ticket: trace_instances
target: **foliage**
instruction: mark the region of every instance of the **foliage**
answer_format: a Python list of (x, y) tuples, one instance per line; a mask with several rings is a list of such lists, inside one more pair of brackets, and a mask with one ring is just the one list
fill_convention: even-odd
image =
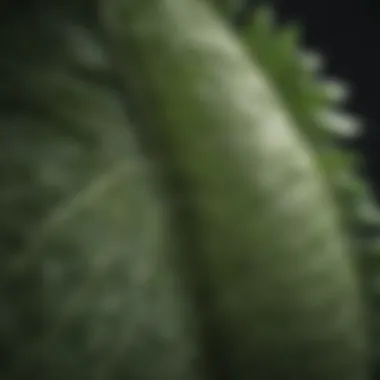
[(348, 92), (342, 84), (321, 78), (313, 57), (299, 49), (298, 28), (276, 29), (269, 8), (256, 9), (251, 23), (239, 29), (229, 26), (226, 19), (238, 9), (239, 3), (195, 0), (108, 0), (101, 3), (99, 15), (91, 2), (31, 2), (18, 8), (8, 3), (3, 14), (0, 115), (3, 126), (0, 139), (1, 287), (0, 347), (4, 358), (0, 366), (0, 377), (10, 380), (24, 380), (33, 376), (43, 379), (123, 379), (150, 380), (253, 379), (367, 380), (369, 375), (367, 329), (366, 306), (371, 305), (371, 327), (376, 322), (377, 226), (376, 209), (364, 182), (356, 172), (356, 163), (336, 140), (360, 132), (360, 124), (340, 110)]

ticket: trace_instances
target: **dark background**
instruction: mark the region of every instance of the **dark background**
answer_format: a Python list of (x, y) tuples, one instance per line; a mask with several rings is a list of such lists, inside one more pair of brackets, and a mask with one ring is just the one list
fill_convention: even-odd
[[(327, 72), (333, 76), (343, 80), (349, 84), (353, 91), (353, 96), (346, 108), (352, 113), (361, 115), (365, 122), (365, 128), (364, 135), (354, 143), (354, 148), (359, 149), (366, 158), (363, 173), (371, 183), (377, 198), (380, 203), (380, 77), (380, 0), (266, 0), (274, 4), (281, 23), (296, 21), (302, 24), (304, 29), (304, 47), (318, 52), (322, 52), (327, 62)], [(246, 12), (258, 0), (246, 0)]]

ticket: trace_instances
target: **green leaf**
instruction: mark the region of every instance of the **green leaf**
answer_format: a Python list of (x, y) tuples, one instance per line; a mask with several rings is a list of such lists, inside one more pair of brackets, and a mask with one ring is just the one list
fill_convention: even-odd
[[(275, 84), (255, 59), (250, 59), (238, 41), (211, 11), (195, 0), (168, 1), (146, 0), (135, 3), (114, 0), (104, 4), (115, 63), (128, 89), (138, 95), (135, 99), (140, 108), (139, 120), (161, 136), (161, 153), (172, 158), (173, 176), (181, 177), (190, 190), (186, 193), (199, 239), (199, 249), (188, 253), (201, 263), (202, 279), (208, 284), (213, 295), (210, 314), (206, 315), (220, 335), (222, 356), (231, 368), (231, 377), (238, 379), (265, 378), (324, 379), (366, 379), (364, 336), (357, 282), (348, 253), (347, 241), (339, 226), (335, 208), (304, 134), (300, 132), (290, 115), (289, 104), (296, 106), (297, 98), (284, 105)], [(301, 76), (300, 83), (308, 79)]]
[[(249, 25), (241, 31), (242, 37), (253, 58), (257, 60), (279, 94), (297, 128), (303, 135), (313, 149), (317, 161), (334, 196), (334, 200), (341, 215), (341, 220), (349, 236), (354, 253), (355, 263), (358, 267), (364, 288), (364, 292), (371, 300), (368, 304), (374, 320), (380, 319), (379, 301), (372, 301), (378, 297), (378, 291), (372, 286), (374, 279), (379, 276), (379, 264), (373, 265), (374, 258), (379, 258), (378, 246), (375, 242), (380, 236), (378, 207), (364, 177), (360, 173), (362, 164), (353, 152), (349, 152), (340, 145), (337, 138), (355, 138), (362, 132), (364, 122), (344, 109), (345, 104), (350, 97), (350, 90), (346, 84), (321, 74), (325, 67), (322, 55), (302, 49), (300, 45), (300, 27), (293, 25), (275, 28), (274, 11), (269, 7), (257, 8)], [(380, 343), (380, 335), (375, 330), (375, 341)], [(367, 211), (363, 213), (363, 204)]]
[[(42, 379), (140, 379), (201, 380), (194, 311), (181, 275), (183, 264), (178, 260), (176, 239), (171, 232), (170, 207), (164, 197), (154, 163), (143, 155), (118, 92), (113, 86), (113, 78), (96, 34), (81, 27), (72, 29), (72, 21), (59, 18), (52, 23), (58, 27), (50, 29), (51, 39), (42, 38), (37, 28), (20, 31), (2, 64), (0, 164), (0, 202), (1, 226), (0, 349), (8, 360), (0, 365), (1, 378), (12, 380), (25, 380), (33, 376)], [(45, 55), (32, 55), (37, 48)], [(77, 49), (79, 40), (87, 48)], [(25, 43), (30, 35), (34, 36), (29, 45)]]

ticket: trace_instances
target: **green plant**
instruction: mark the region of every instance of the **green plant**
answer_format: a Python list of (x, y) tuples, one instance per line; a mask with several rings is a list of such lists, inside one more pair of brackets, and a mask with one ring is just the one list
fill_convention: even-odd
[(129, 379), (144, 380), (257, 379), (364, 380), (369, 378), (370, 345), (365, 307), (374, 304), (373, 280), (377, 272), (377, 245), (365, 234), (376, 225), (376, 214), (363, 214), (362, 209), (376, 210), (362, 179), (357, 176), (355, 164), (335, 139), (356, 131), (355, 122), (338, 112), (345, 90), (337, 83), (322, 80), (310, 65), (310, 57), (298, 50), (293, 29), (274, 31), (269, 10), (256, 11), (251, 23), (236, 31), (226, 21), (213, 4), (194, 0), (108, 0), (101, 3), (99, 15), (90, 2), (62, 3), (31, 2), (18, 9), (8, 4), (2, 17), (1, 108), (0, 169), (1, 255), (1, 351), (9, 355), (0, 367), (0, 376), (12, 380), (34, 377), (50, 379)]

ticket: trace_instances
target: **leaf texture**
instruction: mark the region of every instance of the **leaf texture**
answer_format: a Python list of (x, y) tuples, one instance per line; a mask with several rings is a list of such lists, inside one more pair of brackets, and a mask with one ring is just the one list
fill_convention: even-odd
[(276, 25), (274, 10), (269, 6), (259, 8), (254, 12), (251, 22), (240, 33), (251, 53), (261, 66), (263, 71), (276, 88), (291, 117), (312, 147), (329, 185), (334, 194), (334, 199), (339, 208), (344, 227), (348, 232), (358, 268), (364, 286), (363, 293), (370, 308), (373, 327), (372, 333), (376, 352), (380, 336), (378, 330), (380, 316), (378, 306), (379, 288), (375, 285), (380, 272), (379, 227), (380, 214), (373, 195), (364, 178), (360, 177), (359, 170), (362, 165), (361, 159), (354, 152), (344, 149), (339, 139), (346, 138), (352, 139), (360, 133), (363, 127), (361, 122), (344, 111), (344, 105), (349, 96), (346, 85), (327, 79), (322, 75), (323, 63), (321, 57), (309, 52), (307, 53), (300, 48), (300, 27), (294, 26), (280, 27)]
[(196, 1), (147, 0), (136, 3), (114, 0), (105, 4), (107, 26), (112, 40), (118, 41), (113, 47), (115, 62), (128, 87), (139, 88), (140, 119), (163, 135), (164, 147), (172, 159), (175, 175), (183, 177), (191, 190), (187, 193), (201, 246), (193, 253), (201, 263), (214, 298), (207, 316), (216, 325), (225, 345), (226, 359), (232, 367), (232, 378), (245, 379), (366, 379), (365, 342), (357, 282), (348, 251), (348, 245), (341, 231), (333, 202), (309, 144), (279, 99), (274, 81), (268, 81), (260, 66), (250, 59), (244, 50), (213, 13)]
[(176, 259), (176, 244), (171, 232), (169, 211), (152, 163), (142, 154), (118, 93), (112, 85), (113, 81), (105, 55), (96, 33), (63, 17), (46, 18), (43, 25), (31, 13), (23, 29), (16, 29), (12, 44), (2, 42), (4, 57), (1, 62), (0, 201), (1, 224), (0, 349), (3, 354), (0, 365), (0, 378), (11, 380), (31, 379), (139, 379), (198, 380), (202, 378), (193, 313), (189, 297), (181, 280), (181, 264)]

